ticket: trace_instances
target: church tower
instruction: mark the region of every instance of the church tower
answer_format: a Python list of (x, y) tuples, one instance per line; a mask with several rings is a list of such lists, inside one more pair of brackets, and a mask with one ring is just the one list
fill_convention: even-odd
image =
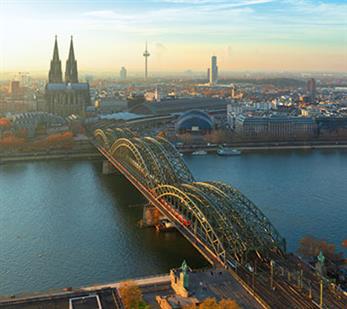
[(57, 40), (57, 36), (55, 36), (55, 42), (54, 46), (53, 59), (51, 60), (49, 73), (48, 80), (49, 78), (49, 83), (62, 83), (62, 75), (61, 62), (59, 58), (58, 47)]
[(76, 61), (74, 53), (73, 40), (71, 35), (71, 38), (70, 47), (68, 59), (66, 63), (65, 80), (66, 83), (78, 83), (78, 82), (77, 61)]

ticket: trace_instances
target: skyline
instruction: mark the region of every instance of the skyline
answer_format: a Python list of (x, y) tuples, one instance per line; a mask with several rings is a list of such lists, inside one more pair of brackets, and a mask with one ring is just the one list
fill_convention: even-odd
[(59, 53), (63, 63), (67, 59), (70, 35), (74, 36), (75, 51), (79, 70), (99, 72), (103, 71), (116, 72), (123, 66), (130, 72), (140, 72), (144, 70), (143, 52), (146, 40), (150, 54), (149, 67), (150, 72), (204, 71), (208, 68), (210, 57), (216, 54), (221, 72), (240, 71), (314, 71), (347, 72), (347, 21), (344, 14), (347, 10), (347, 6), (343, 0), (334, 1), (286, 0), (163, 0), (99, 2), (91, 1), (48, 1), (41, 3), (34, 1), (5, 1), (0, 4), (1, 8), (1, 72), (22, 71), (47, 71), (53, 52), (54, 36), (58, 34)]

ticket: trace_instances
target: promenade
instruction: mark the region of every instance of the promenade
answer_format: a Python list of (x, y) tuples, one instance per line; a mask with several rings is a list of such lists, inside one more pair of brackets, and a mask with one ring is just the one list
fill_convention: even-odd
[[(85, 300), (84, 308), (91, 308), (95, 309), (95, 303), (99, 301), (103, 309), (114, 308), (122, 309), (117, 290), (122, 282), (121, 281), (104, 284), (99, 284), (78, 288), (68, 288), (40, 293), (34, 293), (26, 295), (19, 295), (7, 297), (0, 297), (0, 309), (32, 309), (43, 308), (47, 309), (60, 308), (69, 308), (69, 303), (72, 300)], [(193, 271), (190, 276), (190, 290), (192, 294), (199, 299), (204, 299), (209, 297), (213, 297), (217, 299), (233, 299), (244, 308), (255, 309), (266, 308), (255, 300), (251, 294), (227, 271), (222, 269), (205, 269)], [(163, 297), (175, 294), (170, 284), (170, 278), (169, 274), (164, 274), (130, 280), (139, 286), (142, 292), (144, 300), (154, 309), (160, 308), (155, 297), (159, 295)]]

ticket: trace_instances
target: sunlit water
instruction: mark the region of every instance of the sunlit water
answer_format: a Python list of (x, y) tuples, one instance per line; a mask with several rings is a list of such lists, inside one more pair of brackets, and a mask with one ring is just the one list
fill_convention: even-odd
[[(181, 236), (175, 233), (159, 234), (152, 229), (140, 229), (137, 224), (142, 214), (142, 208), (133, 206), (142, 202), (142, 198), (123, 177), (101, 175), (101, 162), (84, 161), (80, 162), (52, 161), (43, 162), (0, 165), (0, 294), (11, 294), (20, 292), (115, 281), (126, 278), (166, 272), (186, 259), (192, 267), (204, 266), (205, 262)], [(183, 157), (198, 180), (221, 180), (236, 186), (261, 208), (287, 240), (289, 250), (295, 250), (299, 239), (304, 235), (309, 234), (326, 239), (339, 245), (347, 236), (347, 152), (337, 151), (287, 152), (244, 154), (238, 157), (198, 156), (187, 156)]]

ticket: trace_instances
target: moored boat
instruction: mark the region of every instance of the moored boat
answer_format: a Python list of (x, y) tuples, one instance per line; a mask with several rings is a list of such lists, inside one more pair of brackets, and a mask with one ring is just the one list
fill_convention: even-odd
[(217, 150), (217, 154), (221, 156), (236, 156), (241, 155), (241, 151), (239, 149), (235, 148), (226, 147), (222, 147)]
[(205, 155), (208, 153), (206, 151), (202, 150), (198, 150), (193, 152), (192, 151), (192, 155)]

